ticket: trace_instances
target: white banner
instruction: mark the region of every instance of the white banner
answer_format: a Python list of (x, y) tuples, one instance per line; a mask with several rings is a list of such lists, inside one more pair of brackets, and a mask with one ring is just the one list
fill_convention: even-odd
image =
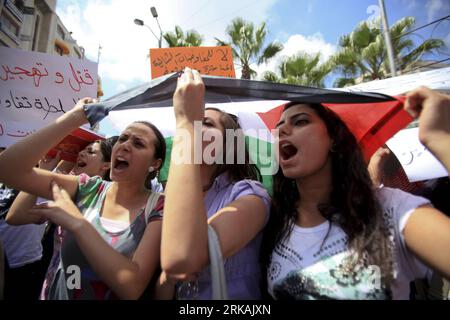
[(426, 86), (432, 89), (440, 91), (447, 94), (450, 94), (450, 67), (429, 71), (398, 76), (381, 80), (377, 80), (366, 82), (356, 85), (343, 88), (333, 88), (334, 90), (338, 90), (352, 92), (376, 92), (391, 95), (395, 95), (404, 94), (421, 86)]
[(48, 124), (72, 108), (78, 100), (84, 97), (97, 98), (97, 64), (92, 61), (34, 52), (30, 52), (0, 46), (0, 146), (6, 147), (14, 143), (24, 136)]
[(400, 131), (386, 143), (389, 148), (395, 155), (401, 164), (410, 182), (420, 181), (448, 176), (448, 174), (444, 166), (427, 150), (425, 146), (420, 143), (418, 136), (419, 128), (409, 128)]

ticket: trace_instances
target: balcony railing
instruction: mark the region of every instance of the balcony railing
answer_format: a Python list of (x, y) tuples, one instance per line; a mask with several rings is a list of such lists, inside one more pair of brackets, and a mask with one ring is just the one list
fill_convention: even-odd
[(9, 0), (4, 0), (4, 7), (8, 9), (11, 13), (19, 22), (23, 22), (23, 14), (19, 8), (17, 8), (13, 1)]
[(20, 43), (19, 38), (0, 21), (0, 31), (1, 31), (5, 34), (18, 45), (20, 45)]

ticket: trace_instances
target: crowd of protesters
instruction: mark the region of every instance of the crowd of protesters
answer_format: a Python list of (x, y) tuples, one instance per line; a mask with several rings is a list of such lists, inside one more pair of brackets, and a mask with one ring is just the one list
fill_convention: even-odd
[[(239, 119), (216, 108), (204, 108), (205, 87), (198, 71), (186, 68), (179, 78), (173, 99), (176, 126), (172, 155), (189, 154), (188, 161), (171, 161), (167, 184), (164, 190), (154, 182), (166, 158), (166, 142), (156, 123), (138, 121), (130, 124), (119, 136), (95, 142), (79, 153), (77, 161), (73, 165), (46, 156), (48, 150), (75, 129), (88, 122), (85, 113), (93, 99), (82, 99), (68, 112), (51, 124), (2, 151), (0, 158), (0, 293), (4, 299), (43, 299), (56, 300), (79, 299), (213, 299), (213, 292), (208, 245), (209, 227), (218, 235), (229, 299), (389, 299), (448, 298), (450, 273), (449, 177), (417, 184), (408, 183), (401, 167), (388, 149), (382, 147), (367, 163), (355, 137), (338, 115), (323, 105), (294, 102), (286, 104), (277, 125), (279, 131), (278, 152), (280, 169), (273, 177), (273, 190), (266, 190), (261, 182), (261, 175), (244, 148), (244, 163), (222, 161), (236, 158), (238, 150), (224, 145), (213, 156), (213, 161), (194, 162), (195, 144), (195, 122), (202, 122), (201, 135), (225, 136), (225, 130), (240, 131)], [(403, 108), (419, 121), (419, 141), (450, 171), (450, 96), (422, 87), (407, 94)], [(431, 292), (435, 285), (441, 292)], [(203, 143), (202, 151), (209, 147)]]

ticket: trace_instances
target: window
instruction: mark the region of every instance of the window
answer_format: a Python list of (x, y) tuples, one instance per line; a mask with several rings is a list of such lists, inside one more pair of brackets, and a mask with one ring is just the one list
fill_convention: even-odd
[(40, 16), (38, 15), (36, 15), (34, 30), (33, 35), (32, 51), (36, 51), (37, 50), (38, 36), (39, 28)]
[(80, 52), (74, 47), (75, 48), (73, 48), (76, 55), (80, 60), (82, 57)]
[(6, 15), (2, 14), (0, 17), (0, 23), (2, 27), (3, 30), (6, 30), (5, 29), (17, 37), (19, 36), (20, 28), (13, 20)]
[(17, 8), (22, 12), (24, 8), (24, 0), (15, 0), (14, 3)]

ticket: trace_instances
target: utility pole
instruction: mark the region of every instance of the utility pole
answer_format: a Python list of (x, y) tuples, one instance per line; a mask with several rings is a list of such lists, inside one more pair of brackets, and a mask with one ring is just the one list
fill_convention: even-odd
[(98, 63), (99, 65), (99, 61), (102, 47), (101, 48), (101, 44), (99, 44), (98, 51), (97, 65)]
[(388, 23), (386, 15), (386, 12), (384, 4), (384, 0), (379, 0), (379, 5), (381, 9), (381, 18), (383, 25), (385, 39), (386, 47), (388, 55), (391, 73), (391, 76), (394, 77), (396, 76), (396, 69), (393, 50), (392, 45), (389, 29)]

